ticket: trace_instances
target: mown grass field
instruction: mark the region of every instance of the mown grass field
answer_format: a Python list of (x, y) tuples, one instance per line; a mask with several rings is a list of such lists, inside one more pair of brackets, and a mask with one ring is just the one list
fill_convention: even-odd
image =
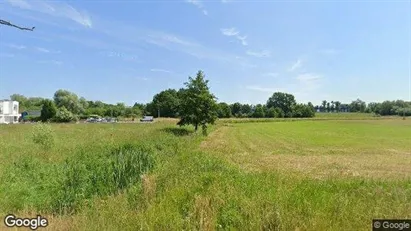
[(324, 121), (320, 120), (276, 121), (261, 123), (222, 120), (211, 129), (208, 138), (194, 133), (192, 128), (177, 128), (173, 119), (149, 124), (52, 124), (54, 144), (50, 150), (32, 142), (33, 124), (0, 126), (0, 133), (0, 214), (14, 213), (23, 216), (40, 214), (49, 218), (49, 230), (370, 230), (372, 218), (411, 218), (411, 120), (398, 118), (382, 119), (357, 119), (340, 117)]

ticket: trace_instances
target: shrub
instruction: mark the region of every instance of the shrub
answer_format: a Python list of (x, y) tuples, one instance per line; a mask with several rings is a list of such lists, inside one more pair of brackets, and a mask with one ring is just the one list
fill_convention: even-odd
[(70, 122), (77, 121), (77, 117), (74, 115), (63, 106), (64, 107), (59, 108), (57, 111), (55, 118), (54, 117), (55, 122), (62, 122), (62, 123), (66, 122)]
[(32, 137), (33, 142), (40, 145), (41, 146), (45, 149), (49, 149), (53, 147), (54, 145), (54, 132), (51, 127), (52, 126), (45, 124), (41, 123), (33, 126)]

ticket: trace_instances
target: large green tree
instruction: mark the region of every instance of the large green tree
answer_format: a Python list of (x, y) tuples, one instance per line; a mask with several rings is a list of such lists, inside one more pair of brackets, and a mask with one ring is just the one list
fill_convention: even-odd
[(45, 122), (51, 119), (56, 116), (57, 109), (53, 101), (48, 99), (45, 99), (42, 106), (40, 118), (42, 122)]
[(64, 107), (69, 111), (74, 114), (79, 114), (84, 112), (84, 110), (83, 106), (80, 102), (79, 98), (76, 94), (69, 91), (60, 89), (55, 92), (54, 97), (54, 101), (57, 107), (59, 108)]
[(276, 108), (280, 108), (284, 112), (286, 117), (291, 117), (292, 115), (292, 109), (295, 104), (296, 106), (296, 101), (294, 96), (292, 94), (279, 92), (275, 92), (268, 100), (266, 104), (267, 108), (272, 108), (270, 107)]
[(173, 118), (178, 116), (178, 107), (180, 102), (178, 92), (174, 89), (169, 89), (162, 91), (154, 96), (152, 101), (153, 105), (151, 113), (153, 115), (158, 116), (158, 112), (159, 112), (161, 117), (173, 117)]
[(181, 96), (181, 103), (179, 109), (180, 120), (178, 123), (179, 126), (188, 125), (193, 125), (197, 132), (198, 126), (202, 126), (203, 134), (207, 134), (207, 124), (213, 124), (217, 118), (217, 113), (218, 107), (216, 102), (216, 98), (210, 91), (208, 85), (208, 80), (206, 80), (204, 74), (201, 70), (197, 72), (196, 78), (189, 77), (189, 81), (185, 83), (186, 88), (182, 91)]

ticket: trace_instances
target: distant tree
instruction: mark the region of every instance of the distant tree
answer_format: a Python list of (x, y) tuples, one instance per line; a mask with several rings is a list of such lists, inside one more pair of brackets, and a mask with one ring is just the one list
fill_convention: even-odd
[(274, 107), (275, 113), (275, 117), (278, 118), (284, 118), (285, 116), (285, 115), (284, 111), (280, 108), (276, 107), (275, 109)]
[(242, 105), (238, 102), (235, 103), (231, 105), (230, 106), (232, 115), (236, 117), (240, 117), (241, 113), (242, 114), (241, 110), (242, 112)]
[(267, 118), (272, 118), (276, 117), (276, 110), (272, 107), (268, 109), (266, 115)]
[(231, 109), (229, 105), (226, 103), (222, 102), (218, 104), (218, 117), (221, 118), (230, 118), (231, 116)]
[(327, 112), (330, 112), (331, 108), (330, 106), (330, 102), (327, 102), (326, 109)]
[(293, 117), (300, 118), (305, 118), (314, 117), (315, 113), (313, 108), (311, 106), (302, 104), (297, 104), (293, 106)]
[(178, 115), (178, 109), (180, 100), (179, 99), (178, 92), (174, 89), (168, 89), (163, 91), (162, 91), (154, 96), (152, 101), (153, 105), (151, 108), (151, 114), (157, 117), (159, 111), (161, 117), (177, 117)]
[(89, 106), (89, 104), (87, 100), (83, 97), (82, 96), (79, 100), (79, 102), (81, 106), (83, 112), (84, 114), (84, 110), (86, 110)]
[(331, 101), (331, 105), (330, 110), (331, 112), (335, 112), (335, 102), (333, 101)]
[(51, 119), (56, 116), (57, 109), (53, 101), (46, 99), (45, 101), (44, 99), (43, 105), (41, 111), (41, 113), (40, 118), (42, 122), (45, 122)]
[(257, 118), (263, 118), (265, 117), (264, 110), (263, 106), (261, 104), (257, 104), (252, 115), (252, 117)]
[(322, 112), (325, 112), (326, 110), (327, 101), (325, 100), (323, 100), (322, 103)]
[(189, 77), (189, 81), (185, 83), (186, 89), (182, 92), (181, 99), (181, 103), (179, 109), (179, 114), (181, 118), (177, 125), (181, 126), (190, 124), (194, 126), (196, 131), (198, 130), (198, 126), (202, 126), (203, 134), (207, 134), (207, 124), (213, 124), (217, 118), (217, 111), (218, 107), (216, 102), (216, 98), (209, 90), (208, 84), (208, 80), (205, 80), (205, 75), (201, 70), (197, 72), (196, 78)]
[(351, 102), (351, 105), (350, 103), (349, 108), (350, 112), (365, 112), (366, 107), (366, 103), (363, 101), (359, 99), (356, 100)]
[(275, 92), (268, 100), (266, 104), (267, 108), (271, 108), (271, 107), (275, 108), (277, 107), (282, 109), (285, 114), (286, 117), (291, 117), (292, 113), (292, 108), (296, 103), (295, 97), (291, 94), (279, 92)]
[(24, 111), (26, 108), (27, 101), (28, 99), (24, 95), (18, 94), (14, 94), (10, 96), (10, 98), (11, 100), (19, 102), (19, 108), (20, 112)]
[(74, 114), (78, 114), (83, 112), (84, 110), (81, 104), (77, 95), (69, 91), (60, 89), (55, 92), (54, 97), (54, 101), (56, 105), (58, 108), (63, 107), (64, 107), (69, 111)]
[(242, 106), (241, 104), (241, 114), (245, 117), (250, 117), (252, 112), (252, 108), (251, 105), (247, 104), (243, 104)]
[(316, 111), (316, 110), (314, 106), (311, 102), (307, 102), (309, 103), (307, 104), (315, 113)]
[(337, 101), (333, 102), (335, 103), (335, 108), (337, 112), (340, 112), (341, 110), (341, 102)]

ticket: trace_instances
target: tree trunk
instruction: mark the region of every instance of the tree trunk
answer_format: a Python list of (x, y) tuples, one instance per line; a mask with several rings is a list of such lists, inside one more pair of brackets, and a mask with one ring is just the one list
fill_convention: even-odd
[(195, 124), (195, 131), (199, 130), (198, 129), (198, 124)]

